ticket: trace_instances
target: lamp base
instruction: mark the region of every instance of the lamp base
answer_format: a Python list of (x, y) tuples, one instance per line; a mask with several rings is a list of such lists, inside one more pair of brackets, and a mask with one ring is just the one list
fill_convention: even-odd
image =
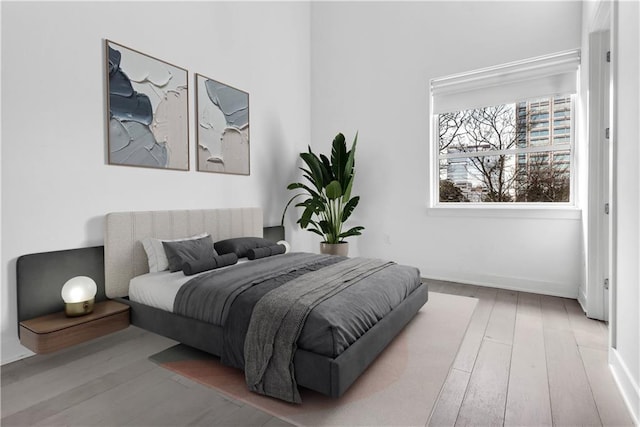
[(75, 317), (85, 315), (90, 313), (93, 311), (95, 298), (86, 301), (74, 303), (65, 303), (65, 315), (68, 317)]

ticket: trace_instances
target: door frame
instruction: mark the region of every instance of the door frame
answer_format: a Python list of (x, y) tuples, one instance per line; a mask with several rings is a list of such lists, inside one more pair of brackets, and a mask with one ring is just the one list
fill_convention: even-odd
[(609, 279), (610, 269), (608, 251), (609, 247), (608, 216), (605, 212), (605, 203), (610, 203), (608, 189), (610, 178), (607, 164), (611, 140), (606, 138), (605, 130), (609, 125), (607, 116), (611, 106), (607, 105), (610, 100), (607, 78), (607, 71), (606, 54), (609, 48), (609, 38), (610, 32), (606, 30), (590, 32), (588, 37), (589, 49), (589, 82), (588, 117), (589, 187), (588, 204), (589, 240), (589, 256), (586, 307), (587, 316), (595, 319), (606, 320), (604, 279)]
[[(615, 60), (613, 40), (613, 4), (607, 0), (601, 0), (598, 4), (594, 18), (588, 29), (589, 66), (588, 133), (588, 187), (589, 191), (587, 207), (588, 211), (588, 219), (586, 305), (585, 310), (588, 317), (609, 321), (610, 344), (615, 347), (615, 310), (616, 306), (615, 259), (615, 156), (615, 129), (611, 126), (614, 122), (615, 112)], [(605, 310), (605, 293), (604, 280), (607, 276), (609, 281), (608, 298), (608, 310)], [(603, 134), (605, 126), (610, 128), (608, 145)], [(607, 65), (605, 57), (607, 51), (612, 52), (611, 62)], [(603, 215), (605, 202), (609, 204), (609, 215)], [(608, 154), (608, 165), (603, 164), (603, 160)], [(602, 106), (608, 104), (608, 110)]]

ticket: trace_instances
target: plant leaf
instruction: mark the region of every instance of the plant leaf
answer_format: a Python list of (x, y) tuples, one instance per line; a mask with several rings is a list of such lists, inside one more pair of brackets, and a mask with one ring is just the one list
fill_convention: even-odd
[(329, 223), (325, 220), (323, 220), (318, 223), (318, 224), (323, 232), (326, 234), (331, 234), (331, 229)]
[(324, 185), (324, 181), (323, 168), (319, 159), (312, 153), (309, 147), (309, 153), (300, 153), (300, 156), (305, 162), (309, 167), (309, 171), (311, 176), (311, 180), (318, 191), (321, 192)]
[(308, 198), (310, 199), (307, 199), (302, 202), (296, 204), (295, 207), (302, 207), (306, 208), (313, 199), (312, 198)]
[(344, 187), (348, 187), (349, 183), (353, 181), (353, 177), (355, 173), (354, 169), (355, 163), (355, 154), (357, 141), (358, 137), (358, 133), (357, 132), (352, 145), (351, 149), (347, 155), (347, 160), (345, 166), (344, 175), (343, 180), (344, 178)]
[(325, 236), (318, 230), (313, 228), (310, 228), (306, 230), (309, 231), (319, 235), (324, 238)]
[(351, 228), (347, 231), (342, 233), (338, 236), (340, 239), (351, 236), (356, 236), (361, 235), (361, 230), (364, 230), (364, 227), (360, 226), (359, 226)]
[(287, 186), (288, 190), (301, 189), (299, 188), (306, 190), (312, 197), (316, 197), (321, 198), (320, 194), (312, 189), (306, 185), (301, 183), (292, 183)]
[(325, 191), (327, 196), (330, 200), (334, 200), (340, 198), (342, 195), (342, 189), (340, 184), (337, 180), (333, 180), (327, 186)]
[(301, 228), (306, 229), (311, 221), (311, 218), (314, 213), (313, 207), (307, 206), (303, 212), (298, 222), (300, 224)]
[(289, 206), (293, 201), (295, 199), (298, 197), (305, 195), (306, 194), (300, 193), (291, 197), (291, 198), (286, 205), (283, 211), (283, 212), (281, 220), (281, 226), (284, 226), (284, 218), (287, 210)]
[(343, 202), (344, 202), (348, 201), (351, 197), (352, 188), (353, 184), (353, 177), (351, 177), (351, 178), (348, 182), (345, 190), (343, 196)]
[(344, 207), (342, 215), (342, 219), (341, 217), (343, 224), (348, 219), (358, 203), (360, 198), (361, 197), (357, 196), (347, 202), (347, 203)]
[(335, 180), (339, 181), (341, 185), (344, 184), (343, 177), (347, 160), (347, 153), (344, 134), (338, 133), (334, 139), (332, 146), (331, 159), (331, 163), (333, 175)]
[(322, 163), (324, 167), (327, 171), (329, 176), (328, 177), (328, 182), (332, 181), (332, 180), (336, 179), (333, 173), (331, 164), (329, 160), (324, 154), (320, 154), (320, 158)]
[(309, 206), (313, 207), (315, 215), (325, 211), (327, 207), (323, 200), (319, 198), (315, 197), (310, 201)]
[(305, 168), (301, 167), (299, 168), (302, 172), (303, 170), (303, 177), (307, 179), (312, 185), (316, 186), (316, 184), (313, 178), (313, 176), (312, 172)]

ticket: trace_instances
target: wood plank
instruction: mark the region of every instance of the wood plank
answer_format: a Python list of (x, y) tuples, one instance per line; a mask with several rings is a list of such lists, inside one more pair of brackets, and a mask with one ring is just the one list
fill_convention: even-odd
[(545, 329), (556, 329), (569, 331), (572, 330), (564, 302), (565, 299), (551, 296), (541, 295), (540, 299), (543, 318), (543, 325)]
[[(142, 425), (157, 426), (204, 425), (233, 425), (238, 422), (243, 425), (242, 418), (232, 416), (241, 408), (230, 406), (228, 400), (222, 398), (219, 393), (210, 388), (205, 387), (199, 388), (185, 386), (169, 378), (158, 385), (158, 391), (151, 392), (149, 396), (142, 397), (132, 396), (137, 406), (142, 406), (150, 409), (146, 411), (136, 411), (138, 416), (123, 423), (114, 423), (112, 418), (102, 425), (127, 425), (138, 426)], [(206, 419), (207, 414), (214, 415), (214, 419)], [(265, 423), (269, 417), (264, 417)], [(164, 402), (158, 406), (157, 402)], [(225, 418), (230, 422), (224, 422)]]
[(235, 426), (240, 425), (248, 427), (257, 426), (262, 426), (271, 420), (272, 416), (264, 412), (258, 410), (249, 405), (244, 405), (235, 411), (224, 416), (217, 414), (216, 418), (207, 421), (212, 421), (208, 424), (200, 424), (203, 425), (224, 425)]
[(161, 351), (176, 342), (151, 333), (145, 333), (142, 337), (134, 342), (126, 341), (118, 343), (95, 354), (89, 354), (70, 363), (61, 366), (56, 369), (46, 370), (31, 376), (22, 381), (11, 384), (2, 388), (2, 407), (3, 415), (9, 415), (65, 392), (97, 378), (109, 372), (113, 372), (137, 360), (144, 359), (150, 354)]
[[(195, 383), (187, 385), (181, 381), (174, 381), (175, 375), (170, 371), (159, 367), (150, 361), (145, 361), (153, 368), (132, 382), (126, 383), (84, 401), (54, 416), (42, 421), (36, 425), (93, 425), (97, 426), (132, 425), (222, 425), (219, 420), (236, 412), (241, 405), (226, 398), (213, 389)], [(242, 425), (242, 419), (235, 419), (237, 425)]]
[(544, 335), (552, 416), (554, 425), (601, 425), (601, 421), (596, 407), (573, 333), (568, 330), (547, 328), (545, 323)]
[(93, 397), (112, 389), (125, 383), (137, 380), (137, 378), (155, 367), (146, 360), (139, 360), (116, 372), (106, 374), (102, 376), (72, 389), (64, 392), (6, 417), (2, 418), (2, 425), (8, 426), (13, 425), (34, 425), (48, 418), (56, 415)]
[[(130, 341), (134, 342), (149, 332), (133, 326), (128, 328), (106, 336), (100, 337), (94, 340), (76, 345), (72, 348), (63, 349), (57, 352), (48, 354), (43, 354), (28, 358), (2, 366), (2, 384), (7, 385), (15, 380), (22, 380), (34, 375), (69, 364), (88, 356), (92, 354), (96, 354), (115, 345)], [(14, 369), (13, 364), (19, 364), (22, 366), (18, 369)]]
[(15, 382), (19, 381), (22, 377), (24, 371), (28, 369), (28, 365), (24, 364), (24, 359), (17, 361), (0, 366), (0, 383), (3, 387)]
[(464, 338), (459, 349), (453, 364), (453, 368), (464, 371), (469, 373), (473, 370), (475, 362), (485, 334), (486, 329), (495, 301), (496, 291), (491, 294), (482, 296), (479, 300), (471, 319)]
[(543, 325), (539, 296), (531, 294), (520, 293), (518, 296), (511, 364), (510, 369), (508, 391), (505, 414), (505, 425), (512, 426), (540, 426), (552, 424), (551, 405), (550, 401), (545, 352)]
[(517, 292), (506, 290), (497, 290), (495, 302), (485, 333), (485, 338), (507, 344), (512, 344), (514, 331), (518, 295)]
[[(154, 410), (154, 406), (160, 408), (164, 405), (163, 399), (176, 399), (179, 394), (185, 387), (169, 380), (172, 372), (153, 366), (153, 368), (129, 382), (124, 382), (106, 392), (96, 395), (53, 416), (46, 418), (34, 425), (40, 426), (63, 425), (79, 425), (83, 426), (104, 425), (124, 425), (142, 413), (147, 413)], [(172, 397), (169, 392), (173, 392), (177, 395)], [(174, 387), (170, 388), (171, 383)]]
[(456, 426), (503, 425), (507, 392), (511, 351), (511, 346), (489, 340), (483, 340), (476, 364), (471, 375), (465, 396), (456, 422)]
[(454, 426), (470, 379), (470, 373), (455, 369), (452, 369), (449, 374), (432, 412), (429, 420), (428, 425), (433, 426)]
[(263, 425), (263, 427), (289, 427), (294, 426), (286, 421), (276, 417), (272, 417), (268, 422)]
[(578, 345), (590, 347), (598, 349), (607, 350), (608, 346), (608, 332), (605, 322), (588, 318), (576, 300), (572, 300), (564, 299), (565, 308), (568, 314), (570, 324)]
[(602, 423), (606, 426), (634, 426), (633, 421), (611, 374), (608, 364), (608, 350), (583, 346), (579, 348), (587, 376)]

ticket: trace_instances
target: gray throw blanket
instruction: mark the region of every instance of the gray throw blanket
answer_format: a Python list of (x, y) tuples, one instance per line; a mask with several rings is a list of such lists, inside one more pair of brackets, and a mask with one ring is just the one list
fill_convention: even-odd
[(394, 264), (392, 262), (372, 259), (353, 258), (323, 268), (299, 277), (269, 292), (255, 305), (245, 342), (245, 379), (250, 390), (290, 402), (301, 403), (300, 397), (294, 375), (293, 359), (297, 341), (305, 321), (311, 310), (323, 301), (372, 274)]
[(252, 261), (245, 264), (232, 266), (221, 271), (214, 270), (195, 277), (181, 287), (178, 292), (174, 301), (174, 313), (217, 325), (224, 326), (231, 305), (238, 295), (247, 289), (268, 279), (319, 261), (330, 256), (304, 253), (291, 253)]

